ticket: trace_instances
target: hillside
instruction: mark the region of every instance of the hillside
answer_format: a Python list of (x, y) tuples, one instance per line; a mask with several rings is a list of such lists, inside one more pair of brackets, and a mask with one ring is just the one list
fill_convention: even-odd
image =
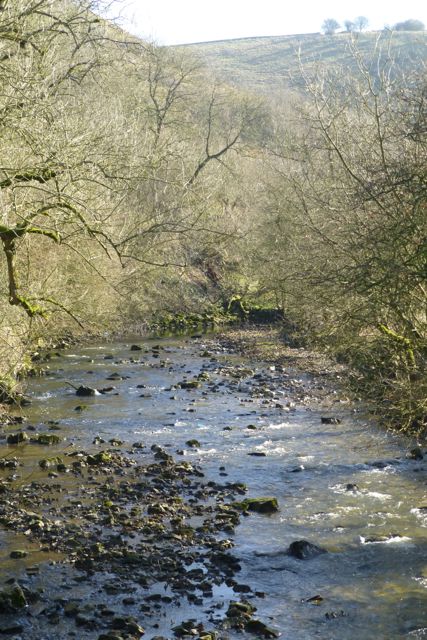
[[(305, 67), (311, 68), (320, 62), (333, 64), (338, 61), (351, 67), (354, 63), (350, 50), (350, 34), (340, 33), (333, 36), (327, 36), (320, 34), (305, 34), (289, 36), (256, 37), (182, 45), (176, 48), (185, 48), (201, 58), (213, 70), (214, 74), (236, 86), (240, 86), (259, 92), (269, 92), (297, 84), (298, 67), (298, 50)], [(427, 32), (398, 32), (392, 33), (369, 32), (356, 35), (358, 49), (363, 53), (369, 54), (377, 47), (381, 47), (386, 56), (389, 48), (393, 57), (401, 67), (412, 68), (414, 59), (422, 57), (427, 58)]]

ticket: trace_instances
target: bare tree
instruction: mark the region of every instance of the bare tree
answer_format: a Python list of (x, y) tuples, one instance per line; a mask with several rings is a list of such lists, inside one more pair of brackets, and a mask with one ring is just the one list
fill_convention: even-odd
[(327, 18), (329, 19), (325, 19), (323, 23), (321, 28), (324, 34), (327, 35), (334, 35), (336, 31), (340, 28), (340, 25), (335, 19), (331, 18)]
[(369, 19), (364, 16), (359, 16), (354, 19), (354, 25), (356, 30), (360, 32), (366, 30), (369, 25)]
[[(31, 317), (45, 314), (44, 307), (23, 292), (17, 274), (17, 256), (25, 238), (43, 237), (57, 244), (71, 244), (78, 234), (98, 240), (105, 248), (110, 245), (106, 222), (110, 213), (101, 207), (101, 195), (110, 190), (113, 181), (108, 178), (112, 159), (106, 140), (102, 141), (102, 126), (97, 129), (90, 114), (85, 115), (88, 83), (93, 82), (94, 74), (105, 62), (102, 45), (107, 39), (106, 26), (93, 12), (95, 4), (84, 0), (66, 3), (47, 0), (5, 2), (0, 13), (0, 80), (1, 88), (0, 111), (0, 190), (2, 201), (0, 236), (7, 264), (9, 303), (21, 307)], [(49, 299), (44, 303), (61, 306), (60, 302)]]
[(365, 381), (365, 390), (383, 403), (393, 420), (399, 420), (404, 428), (424, 430), (427, 410), (425, 385), (419, 383), (425, 376), (425, 348), (427, 331), (426, 248), (427, 227), (426, 122), (426, 89), (422, 60), (420, 64), (421, 73), (399, 74), (389, 56), (381, 52), (381, 43), (377, 43), (376, 58), (371, 61), (352, 46), (357, 74), (350, 79), (342, 67), (324, 69), (316, 75), (305, 74), (306, 87), (312, 99), (311, 107), (303, 106), (298, 127), (274, 156), (283, 158), (278, 167), (281, 190), (274, 196), (281, 199), (283, 213), (276, 216), (285, 234), (277, 249), (284, 265), (280, 279), (294, 310), (306, 312), (314, 333), (352, 357), (360, 372), (359, 384)]
[[(141, 142), (133, 155), (133, 166), (127, 186), (126, 200), (132, 210), (138, 210), (139, 214), (129, 219), (123, 238), (116, 245), (122, 257), (157, 266), (170, 264), (170, 256), (166, 258), (163, 249), (174, 248), (184, 234), (194, 234), (199, 230), (204, 237), (212, 229), (207, 212), (207, 202), (211, 202), (216, 188), (212, 176), (215, 166), (227, 172), (227, 159), (247, 147), (251, 128), (260, 111), (257, 101), (237, 97), (234, 92), (211, 81), (193, 58), (153, 47), (147, 51), (134, 70), (134, 77), (128, 76), (127, 81), (135, 84), (135, 90), (128, 106), (131, 113), (136, 114), (135, 135)], [(175, 257), (175, 263), (185, 267), (186, 261)], [(204, 92), (199, 91), (203, 82)]]
[[(0, 235), (6, 261), (9, 303), (25, 311), (29, 318), (46, 315), (47, 308), (59, 308), (76, 317), (72, 310), (64, 306), (65, 292), (55, 298), (42, 286), (28, 286), (29, 279), (17, 277), (28, 251), (36, 256), (36, 247), (45, 252), (47, 242), (74, 253), (76, 258), (100, 273), (100, 258), (92, 259), (90, 245), (98, 247), (105, 256), (114, 257), (123, 267), (130, 258), (152, 266), (167, 264), (163, 249), (176, 237), (193, 229), (200, 213), (192, 196), (201, 175), (212, 161), (219, 162), (238, 142), (240, 131), (238, 122), (229, 125), (219, 119), (219, 95), (209, 102), (208, 112), (194, 117), (194, 104), (200, 104), (200, 65), (155, 47), (124, 40), (125, 35), (99, 19), (92, 11), (99, 6), (85, 0), (70, 4), (48, 0), (21, 1), (5, 7), (0, 16), (0, 28), (2, 101), (0, 105), (0, 191), (3, 202)], [(219, 130), (225, 135), (217, 148), (212, 148), (219, 140)], [(200, 156), (199, 145), (205, 150)]]

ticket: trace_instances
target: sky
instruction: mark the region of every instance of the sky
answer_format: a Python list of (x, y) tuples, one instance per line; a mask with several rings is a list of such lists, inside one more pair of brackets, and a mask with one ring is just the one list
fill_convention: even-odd
[(427, 0), (256, 0), (114, 0), (109, 16), (114, 16), (125, 29), (145, 39), (151, 40), (163, 45), (180, 44), (246, 37), (296, 34), (318, 32), (325, 18), (333, 18), (341, 24), (347, 19), (351, 20), (358, 16), (366, 16), (369, 21), (369, 29), (381, 29), (385, 26), (392, 26), (397, 22), (412, 18), (420, 20), (427, 26)]

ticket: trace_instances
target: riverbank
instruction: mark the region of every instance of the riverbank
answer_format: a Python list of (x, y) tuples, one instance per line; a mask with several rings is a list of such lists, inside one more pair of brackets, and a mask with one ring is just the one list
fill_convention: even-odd
[(392, 397), (391, 390), (395, 385), (397, 379), (389, 378), (373, 360), (368, 372), (361, 370), (357, 367), (353, 368), (347, 363), (338, 362), (336, 357), (329, 357), (325, 351), (313, 350), (303, 347), (290, 346), (280, 324), (269, 326), (246, 326), (242, 328), (231, 328), (221, 335), (222, 343), (244, 355), (252, 357), (282, 367), (289, 367), (302, 374), (311, 376), (310, 385), (314, 386), (325, 400), (348, 402), (369, 414), (385, 429), (404, 434), (413, 441), (414, 445), (426, 442), (427, 434), (425, 426), (425, 416), (418, 420), (406, 420), (411, 412), (405, 413), (403, 409), (404, 405), (418, 406), (419, 399), (423, 397), (423, 388), (426, 379), (414, 372), (407, 380), (408, 384), (418, 385), (412, 396), (409, 387), (402, 387), (400, 397), (397, 392), (398, 384)]
[(316, 351), (301, 347), (290, 346), (284, 338), (282, 324), (276, 324), (268, 326), (247, 325), (240, 328), (230, 328), (219, 334), (218, 338), (225, 348), (235, 351), (243, 356), (259, 360), (286, 369), (291, 369), (302, 374), (310, 376), (310, 385), (320, 391), (325, 398), (329, 394), (333, 394), (335, 401), (338, 393), (340, 399), (344, 401), (349, 400), (342, 381), (348, 374), (348, 368), (343, 364), (338, 363), (320, 351)]

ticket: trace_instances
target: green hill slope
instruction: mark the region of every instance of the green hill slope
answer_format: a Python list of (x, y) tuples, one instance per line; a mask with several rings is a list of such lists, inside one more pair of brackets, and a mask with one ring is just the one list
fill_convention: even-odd
[[(248, 38), (181, 45), (202, 59), (222, 80), (258, 92), (267, 92), (298, 84), (298, 51), (305, 67), (309, 69), (320, 63), (327, 64), (341, 63), (352, 67), (354, 60), (351, 54), (351, 36), (345, 32), (331, 36), (316, 34)], [(427, 61), (427, 32), (401, 32), (389, 33), (372, 32), (357, 34), (356, 39), (358, 49), (368, 56), (380, 47), (384, 56), (391, 54), (401, 68), (411, 69), (422, 56)]]

